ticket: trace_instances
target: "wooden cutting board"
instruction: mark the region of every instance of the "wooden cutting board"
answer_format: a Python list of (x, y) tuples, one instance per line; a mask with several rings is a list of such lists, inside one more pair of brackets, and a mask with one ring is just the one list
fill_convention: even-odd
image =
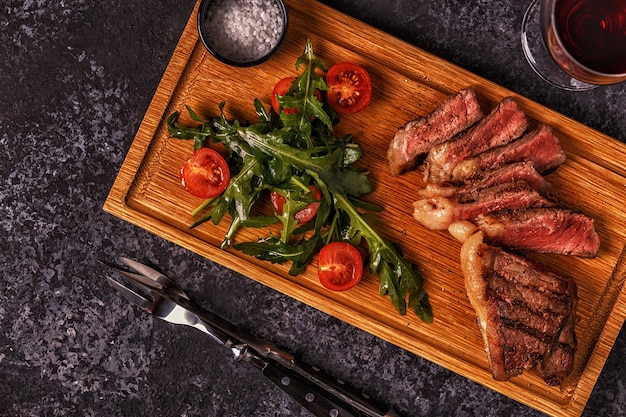
[[(287, 39), (276, 57), (254, 68), (231, 68), (219, 62), (204, 50), (196, 31), (196, 5), (104, 206), (106, 211), (429, 360), (536, 409), (552, 415), (580, 416), (626, 316), (626, 293), (621, 288), (626, 275), (623, 247), (626, 243), (626, 192), (625, 145), (562, 115), (313, 0), (287, 0), (290, 24)], [(296, 58), (301, 55), (306, 39), (310, 37), (316, 55), (329, 64), (345, 60), (362, 64), (369, 70), (374, 86), (372, 103), (365, 111), (342, 119), (336, 129), (339, 134), (352, 133), (365, 149), (364, 163), (371, 169), (374, 191), (368, 200), (384, 206), (379, 229), (387, 238), (400, 243), (406, 257), (420, 267), (435, 315), (433, 324), (424, 324), (412, 312), (400, 317), (388, 299), (379, 296), (377, 276), (366, 276), (358, 287), (343, 293), (325, 291), (318, 282), (314, 264), (302, 274), (293, 278), (287, 273), (288, 267), (262, 262), (232, 250), (219, 248), (229, 222), (214, 226), (208, 223), (190, 231), (191, 212), (201, 201), (180, 190), (177, 171), (192, 151), (192, 143), (169, 138), (165, 124), (166, 116), (189, 105), (205, 118), (218, 114), (218, 104), (225, 100), (227, 117), (242, 120), (256, 120), (252, 101), (256, 96), (269, 106), (272, 86), (280, 79), (294, 74)], [(486, 111), (506, 96), (515, 96), (534, 124), (544, 123), (552, 125), (569, 157), (562, 167), (548, 177), (557, 191), (557, 197), (571, 208), (594, 217), (603, 244), (596, 260), (550, 255), (534, 256), (558, 272), (574, 276), (579, 288), (579, 320), (576, 327), (580, 345), (574, 375), (560, 387), (549, 387), (531, 371), (506, 383), (493, 381), (473, 312), (467, 298), (459, 265), (460, 244), (446, 233), (428, 231), (411, 219), (412, 205), (417, 189), (424, 185), (419, 171), (395, 177), (389, 173), (385, 150), (398, 127), (409, 120), (433, 111), (448, 95), (468, 86), (473, 87)], [(250, 230), (239, 233), (238, 240), (256, 240), (259, 231)]]

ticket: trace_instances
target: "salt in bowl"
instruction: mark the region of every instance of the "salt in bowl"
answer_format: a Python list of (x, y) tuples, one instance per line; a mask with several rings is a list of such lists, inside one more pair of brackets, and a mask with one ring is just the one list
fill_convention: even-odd
[(244, 67), (257, 65), (267, 60), (276, 53), (282, 44), (287, 33), (288, 15), (284, 2), (280, 0), (203, 0), (199, 8), (197, 24), (200, 37), (203, 44), (211, 54), (221, 61), (232, 66)]

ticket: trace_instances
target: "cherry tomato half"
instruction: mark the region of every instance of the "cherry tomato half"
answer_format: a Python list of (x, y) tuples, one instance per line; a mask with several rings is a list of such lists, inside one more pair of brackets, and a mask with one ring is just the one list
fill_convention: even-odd
[(227, 187), (230, 181), (230, 172), (226, 160), (216, 150), (209, 148), (201, 148), (193, 152), (191, 156), (182, 166), (180, 172), (180, 180), (183, 187), (191, 194), (197, 197), (204, 198), (212, 198), (222, 193)]
[[(320, 204), (319, 202), (313, 202), (308, 204), (305, 208), (295, 213), (294, 218), (298, 221), (298, 225), (304, 224), (310, 221), (316, 214)], [(283, 214), (283, 207), (286, 201), (285, 197), (276, 192), (271, 192), (270, 197), (272, 206), (279, 216)], [(313, 199), (317, 200), (321, 200), (321, 191), (315, 186), (312, 185), (308, 187), (311, 189)]]
[(352, 288), (361, 280), (363, 271), (363, 261), (360, 253), (354, 246), (346, 242), (332, 242), (323, 247), (318, 254), (318, 277), (322, 285), (328, 289), (336, 291), (343, 291)]
[[(287, 77), (280, 80), (274, 87), (272, 93), (272, 106), (275, 112), (279, 114), (280, 106), (278, 100), (278, 96), (286, 96), (292, 84), (296, 77)], [(297, 112), (297, 109), (293, 108), (282, 109), (285, 114), (293, 114)]]
[(328, 87), (327, 96), (327, 102), (337, 113), (342, 115), (351, 114), (361, 111), (368, 105), (371, 100), (372, 92), (372, 83), (368, 72), (362, 67), (357, 64), (346, 62), (334, 64), (329, 70), (326, 75), (326, 82)]
[[(272, 93), (272, 106), (275, 112), (279, 114), (280, 106), (278, 100), (278, 96), (286, 96), (291, 86), (295, 79), (295, 77), (287, 77), (280, 80), (274, 87)], [(319, 102), (322, 103), (323, 101), (323, 95), (319, 89), (315, 89), (314, 93)], [(297, 109), (293, 108), (287, 108), (283, 109), (283, 113), (288, 114), (293, 114), (297, 113)]]

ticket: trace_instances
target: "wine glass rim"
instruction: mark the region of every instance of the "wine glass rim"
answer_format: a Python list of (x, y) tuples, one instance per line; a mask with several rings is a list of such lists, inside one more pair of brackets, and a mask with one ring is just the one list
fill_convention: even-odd
[[(614, 79), (618, 80), (626, 77), (626, 72), (617, 74), (601, 72), (593, 69), (582, 63), (572, 55), (563, 43), (560, 35), (557, 30), (553, 30), (552, 32), (561, 50), (566, 57), (581, 68), (590, 75), (597, 76), (608, 79)], [(550, 25), (556, 29), (557, 25), (556, 26), (555, 8), (557, 0), (539, 0), (542, 4), (542, 6), (547, 3), (550, 13)]]

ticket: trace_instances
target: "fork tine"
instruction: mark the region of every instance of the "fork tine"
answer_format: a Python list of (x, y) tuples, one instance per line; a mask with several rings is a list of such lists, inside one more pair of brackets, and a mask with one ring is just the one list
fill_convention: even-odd
[(173, 291), (185, 299), (189, 300), (188, 296), (180, 286), (172, 280), (163, 274), (146, 265), (128, 258), (120, 257), (120, 260), (129, 267), (142, 274), (142, 279), (146, 277), (148, 278), (158, 285), (158, 286), (148, 284), (145, 279), (139, 281), (143, 283), (160, 289), (167, 288)]
[(119, 257), (120, 260), (126, 265), (141, 274), (147, 277), (156, 282), (162, 283), (160, 281), (164, 278), (169, 281), (170, 280), (161, 273), (150, 267), (141, 263), (125, 257)]
[(152, 301), (141, 295), (117, 281), (107, 276), (106, 278), (109, 285), (119, 292), (125, 299), (143, 309), (148, 308), (152, 302)]
[(154, 280), (139, 273), (132, 272), (127, 270), (123, 269), (116, 265), (103, 260), (98, 261), (111, 269), (132, 280), (138, 282), (152, 288), (164, 289), (160, 282)]

